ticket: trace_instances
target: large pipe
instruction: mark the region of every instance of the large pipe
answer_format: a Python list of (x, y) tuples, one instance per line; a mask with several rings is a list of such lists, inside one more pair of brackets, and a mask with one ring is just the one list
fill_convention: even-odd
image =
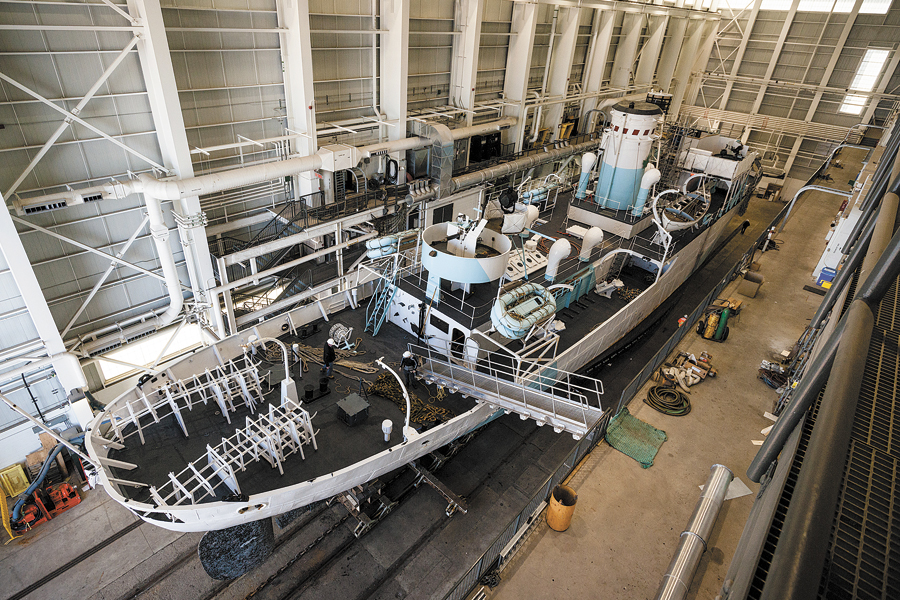
[(761, 596), (761, 600), (816, 598), (828, 549), (832, 521), (841, 486), (842, 475), (846, 461), (854, 418), (874, 322), (873, 310), (862, 299), (853, 302), (848, 312), (846, 325), (816, 420), (798, 479)]
[(173, 322), (180, 313), (183, 306), (183, 296), (173, 253), (169, 241), (169, 230), (165, 223), (160, 201), (145, 192), (145, 203), (148, 210), (149, 226), (151, 234), (161, 266), (170, 299), (170, 303), (167, 309), (157, 317), (157, 328), (162, 328)]
[[(177, 200), (190, 197), (206, 195), (320, 169), (323, 163), (320, 155), (314, 154), (308, 156), (298, 157), (177, 180), (162, 181), (143, 173), (137, 180), (117, 182), (21, 200), (22, 206), (69, 199), (80, 196), (102, 193), (109, 197), (122, 198), (135, 193), (144, 193), (161, 200)], [(384, 153), (425, 147), (433, 143), (428, 138), (412, 137), (399, 140), (366, 146), (357, 149), (361, 158)], [(493, 122), (452, 130), (451, 137), (455, 140), (498, 130), (515, 124), (517, 120), (513, 117), (507, 117)]]
[(687, 526), (680, 536), (679, 546), (664, 576), (655, 598), (659, 600), (672, 600), (685, 598), (691, 585), (692, 580), (705, 550), (729, 486), (733, 478), (733, 473), (725, 466), (717, 464), (711, 467), (710, 474)]
[(450, 187), (446, 195), (501, 177), (536, 166), (564, 158), (572, 154), (584, 152), (596, 148), (598, 141), (594, 140), (570, 146), (566, 146), (543, 152), (539, 152), (502, 164), (456, 177), (451, 180)]
[[(785, 411), (779, 418), (748, 469), (747, 474), (752, 481), (758, 482), (781, 451), (788, 437), (803, 417), (827, 380), (836, 355), (839, 342), (846, 328), (847, 315), (838, 324), (832, 334), (823, 344), (820, 351), (809, 363)], [(869, 246), (869, 255), (880, 256), (872, 267), (867, 267), (864, 263), (863, 268), (870, 274), (858, 288), (856, 298), (861, 299), (874, 308), (900, 273), (900, 230), (887, 243), (873, 233)], [(880, 227), (882, 236), (888, 231), (893, 229), (897, 206), (900, 202), (897, 192), (900, 187), (900, 174), (891, 185), (891, 192), (885, 195), (882, 205), (894, 205), (894, 219), (883, 219), (890, 222), (890, 227)]]

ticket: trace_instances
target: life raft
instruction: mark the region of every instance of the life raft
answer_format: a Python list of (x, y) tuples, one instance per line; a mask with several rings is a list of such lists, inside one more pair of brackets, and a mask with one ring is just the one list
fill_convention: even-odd
[(543, 321), (555, 314), (556, 310), (556, 303), (552, 294), (544, 287), (535, 283), (525, 283), (505, 293), (498, 298), (491, 311), (491, 320), (495, 329), (505, 337), (512, 339), (519, 339), (525, 336), (534, 325)]

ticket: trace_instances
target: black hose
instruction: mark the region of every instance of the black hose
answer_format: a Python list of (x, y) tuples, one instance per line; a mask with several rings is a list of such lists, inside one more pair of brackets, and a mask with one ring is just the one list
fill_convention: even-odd
[(690, 413), (691, 407), (688, 397), (676, 388), (660, 386), (653, 386), (648, 392), (647, 398), (644, 399), (644, 403), (661, 413), (671, 416), (684, 416)]

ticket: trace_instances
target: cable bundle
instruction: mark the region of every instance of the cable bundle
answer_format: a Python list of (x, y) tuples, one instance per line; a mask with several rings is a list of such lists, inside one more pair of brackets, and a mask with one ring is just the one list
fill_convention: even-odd
[(770, 369), (760, 368), (758, 371), (758, 378), (762, 380), (770, 387), (776, 390), (785, 386), (788, 382), (788, 377), (784, 374)]
[(684, 416), (690, 413), (691, 407), (688, 397), (676, 388), (661, 386), (653, 386), (648, 392), (648, 396), (644, 399), (644, 403), (661, 413), (671, 416)]

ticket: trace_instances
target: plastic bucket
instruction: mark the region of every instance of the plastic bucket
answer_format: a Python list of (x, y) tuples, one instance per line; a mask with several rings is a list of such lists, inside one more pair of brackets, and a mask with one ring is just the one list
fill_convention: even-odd
[(564, 485), (557, 485), (553, 490), (550, 499), (547, 515), (547, 522), (549, 527), (556, 531), (564, 531), (568, 529), (570, 525), (577, 501), (577, 494), (574, 489)]

